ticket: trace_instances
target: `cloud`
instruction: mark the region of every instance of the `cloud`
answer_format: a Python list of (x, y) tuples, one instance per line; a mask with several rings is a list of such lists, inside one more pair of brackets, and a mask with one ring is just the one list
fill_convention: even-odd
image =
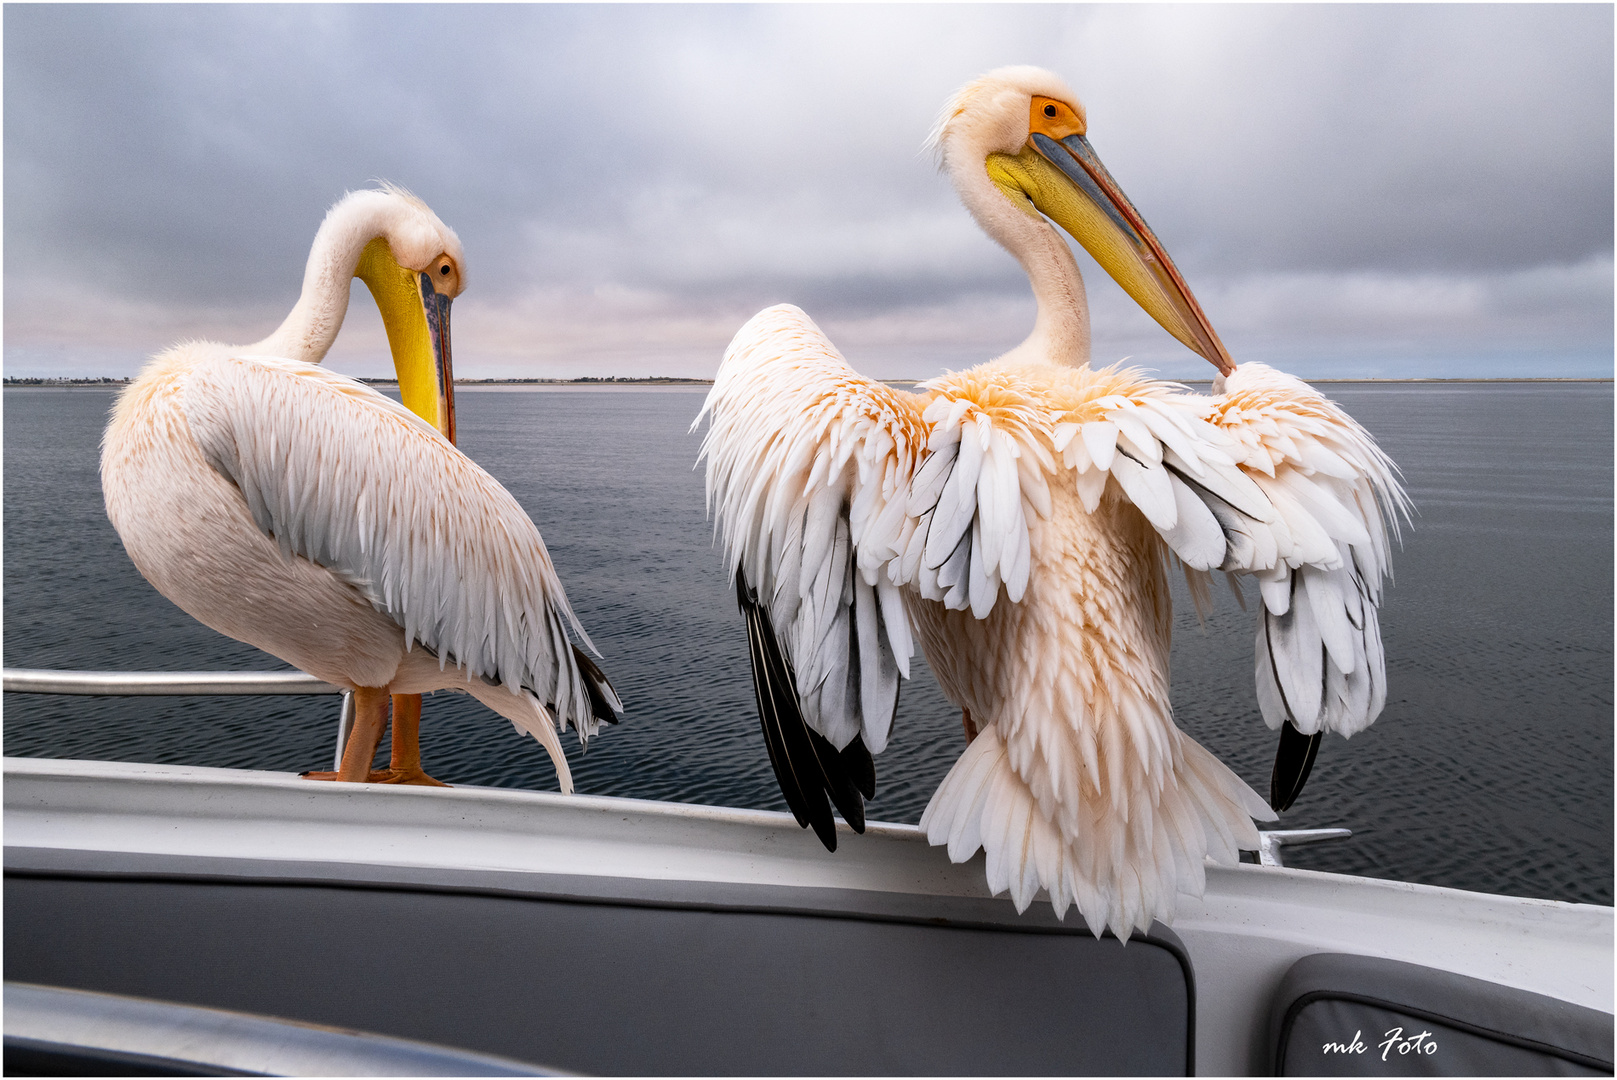
[[(469, 251), (471, 291), (456, 306), (456, 352), (462, 374), (710, 374), (731, 332), (759, 306), (788, 299), (804, 307), (859, 361), (905, 376), (974, 363), (1016, 343), (1032, 322), (1026, 284), (1014, 262), (976, 230), (920, 146), (943, 99), (966, 78), (999, 64), (1030, 61), (1060, 71), (1087, 102), (1095, 147), (1162, 237), (1231, 347), (1349, 374), (1376, 364), (1418, 373), (1493, 346), (1536, 350), (1558, 373), (1611, 374), (1612, 10), (1598, 6), (454, 6), (20, 6), (8, 9), (5, 41), (6, 365), (72, 370), (75, 355), (137, 358), (181, 336), (254, 341), (292, 305), (314, 226), (341, 192), (382, 176), (413, 187), (459, 232)], [(1125, 348), (1173, 371), (1198, 365), (1087, 263), (1099, 357)], [(379, 326), (360, 303), (331, 361), (386, 367)]]

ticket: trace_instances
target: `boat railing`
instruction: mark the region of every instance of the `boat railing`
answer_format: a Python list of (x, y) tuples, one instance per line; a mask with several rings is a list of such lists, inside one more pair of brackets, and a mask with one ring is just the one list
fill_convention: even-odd
[(150, 672), (19, 669), (3, 669), (4, 692), (45, 694), (106, 696), (189, 695), (259, 695), (332, 694), (345, 692), (341, 688), (300, 671), (278, 672)]
[(114, 696), (171, 696), (222, 695), (251, 696), (341, 694), (333, 770), (340, 770), (343, 751), (354, 720), (353, 693), (301, 671), (239, 672), (190, 671), (182, 672), (53, 670), (7, 668), (0, 672), (4, 692), (55, 695)]
[[(6, 693), (108, 696), (277, 695), (342, 694), (333, 770), (340, 770), (343, 749), (353, 722), (353, 700), (351, 692), (302, 672), (142, 672), (8, 669), (3, 669), (3, 688)], [(1283, 867), (1281, 848), (1351, 837), (1351, 830), (1344, 828), (1260, 831), (1259, 865)]]

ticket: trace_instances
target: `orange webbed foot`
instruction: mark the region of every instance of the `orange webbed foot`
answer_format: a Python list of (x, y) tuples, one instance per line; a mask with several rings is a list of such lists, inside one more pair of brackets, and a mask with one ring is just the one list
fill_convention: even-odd
[(392, 768), (371, 775), (379, 778), (376, 783), (447, 787), (451, 786), (427, 775), (420, 767), (410, 768)]
[[(302, 779), (321, 781), (339, 781), (339, 773), (332, 771), (307, 771), (299, 774)], [(378, 770), (372, 769), (362, 781), (355, 782), (376, 783), (392, 782), (387, 778), (391, 775), (391, 770)]]

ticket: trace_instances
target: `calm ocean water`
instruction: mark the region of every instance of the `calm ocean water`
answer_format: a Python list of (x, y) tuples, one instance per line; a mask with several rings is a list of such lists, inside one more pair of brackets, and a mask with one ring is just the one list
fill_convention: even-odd
[[(1611, 384), (1327, 384), (1402, 466), (1419, 514), (1394, 562), (1397, 579), (1382, 610), (1390, 692), (1380, 721), (1350, 742), (1330, 736), (1286, 827), (1349, 826), (1352, 840), (1287, 853), (1293, 865), (1511, 894), (1613, 903), (1613, 389)], [(568, 592), (630, 711), (625, 724), (605, 731), (581, 758), (571, 734), (566, 739), (581, 792), (784, 810), (758, 733), (742, 627), (704, 516), (697, 436), (687, 434), (701, 392), (616, 390), (603, 392), (466, 391), (457, 396), (463, 448), (510, 489), (540, 526)], [(108, 390), (7, 388), (4, 397), (4, 660), (6, 667), (264, 671), (285, 665), (202, 627), (163, 599), (136, 573), (104, 515), (98, 481), (98, 438), (113, 396)], [(96, 699), (7, 695), (3, 706), (5, 754), (292, 770), (329, 766), (336, 698)], [(1201, 627), (1181, 588), (1177, 601), (1172, 686), (1178, 723), (1265, 793), (1275, 737), (1260, 722), (1252, 688), (1252, 621), (1222, 589), (1219, 610)], [(421, 735), (428, 770), (448, 782), (553, 790), (555, 777), (540, 747), (467, 698), (441, 694), (428, 701)], [(962, 745), (958, 715), (920, 662), (903, 690), (892, 746), (879, 760), (875, 819), (913, 823)]]

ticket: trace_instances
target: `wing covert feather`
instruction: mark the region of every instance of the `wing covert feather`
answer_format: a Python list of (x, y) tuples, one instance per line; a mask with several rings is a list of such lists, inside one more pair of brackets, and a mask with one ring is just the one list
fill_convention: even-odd
[(922, 385), (933, 395), (922, 416), (929, 426), (928, 453), (912, 485), (905, 511), (915, 522), (907, 543), (891, 569), (895, 583), (914, 585), (923, 596), (956, 610), (970, 609), (975, 617), (985, 619), (997, 601), (1002, 584), (1009, 602), (1020, 602), (1025, 594), (1031, 565), (1028, 521), (1051, 510), (1048, 481), (1056, 463), (1050, 449), (1048, 413), (1040, 391), (1015, 373), (985, 367), (942, 376)]

